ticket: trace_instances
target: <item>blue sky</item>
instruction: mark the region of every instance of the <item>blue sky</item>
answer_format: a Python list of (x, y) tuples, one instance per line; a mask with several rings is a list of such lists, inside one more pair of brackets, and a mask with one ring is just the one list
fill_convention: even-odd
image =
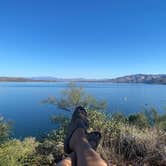
[(94, 78), (106, 78), (138, 73), (166, 73), (166, 0), (46, 0), (6, 0), (0, 2), (0, 76), (51, 76), (67, 78), (79, 77)]

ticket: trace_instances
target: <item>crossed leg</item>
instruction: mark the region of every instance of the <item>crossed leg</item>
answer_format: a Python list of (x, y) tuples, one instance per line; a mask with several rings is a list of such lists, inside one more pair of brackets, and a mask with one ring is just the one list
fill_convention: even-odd
[(106, 162), (105, 162), (95, 150), (93, 150), (87, 139), (85, 132), (82, 128), (78, 128), (73, 134), (71, 139), (70, 141), (70, 145), (71, 149), (75, 152), (73, 152), (66, 158), (56, 165), (59, 166), (76, 166), (74, 165), (81, 166), (107, 166)]

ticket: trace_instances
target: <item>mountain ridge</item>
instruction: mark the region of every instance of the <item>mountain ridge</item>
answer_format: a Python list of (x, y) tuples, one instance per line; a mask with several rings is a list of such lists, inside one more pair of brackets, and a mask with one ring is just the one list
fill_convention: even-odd
[(132, 75), (128, 75), (120, 77), (114, 78), (96, 79), (77, 78), (60, 78), (47, 76), (45, 77), (7, 77), (3, 76), (2, 78), (0, 75), (0, 82), (102, 82), (119, 83), (139, 83), (156, 84), (166, 84), (166, 74), (136, 74)]

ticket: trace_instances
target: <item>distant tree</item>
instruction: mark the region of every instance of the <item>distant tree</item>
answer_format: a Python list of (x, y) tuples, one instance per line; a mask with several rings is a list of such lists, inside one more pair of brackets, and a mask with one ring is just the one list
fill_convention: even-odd
[(73, 112), (76, 107), (81, 105), (82, 106), (88, 109), (95, 110), (105, 110), (106, 106), (106, 102), (101, 100), (101, 101), (96, 100), (93, 96), (86, 93), (83, 88), (75, 85), (76, 84), (70, 83), (66, 89), (62, 91), (62, 95), (59, 99), (55, 97), (49, 97), (48, 99), (44, 100), (44, 103), (46, 103), (57, 106), (58, 108), (66, 111)]
[[(70, 83), (65, 90), (63, 90), (60, 98), (53, 97), (49, 97), (49, 98), (43, 101), (43, 103), (50, 104), (55, 106), (59, 109), (64, 110), (72, 113), (77, 106), (82, 106), (89, 110), (93, 111), (94, 110), (99, 110), (104, 112), (104, 111), (106, 108), (106, 102), (101, 100), (100, 101), (95, 98), (91, 95), (87, 94), (83, 88), (72, 83)], [(53, 115), (51, 118), (52, 122), (58, 124), (59, 124), (62, 129), (62, 130), (66, 131), (70, 118), (66, 116), (62, 115)]]

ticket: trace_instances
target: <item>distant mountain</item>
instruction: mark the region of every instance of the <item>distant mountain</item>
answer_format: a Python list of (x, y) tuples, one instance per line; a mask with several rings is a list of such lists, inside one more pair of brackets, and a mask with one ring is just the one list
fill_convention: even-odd
[(21, 77), (0, 77), (0, 82), (25, 82), (32, 81), (32, 79), (25, 78)]
[(46, 80), (44, 81), (52, 80), (50, 81), (55, 81), (59, 78), (48, 76), (45, 76), (41, 77), (31, 77), (30, 79), (38, 81), (39, 80), (44, 80), (42, 81)]
[(166, 84), (166, 74), (160, 74), (156, 75), (150, 74), (138, 74), (134, 75), (130, 75), (116, 78), (110, 79), (89, 79), (79, 78), (67, 79), (52, 77), (33, 77), (29, 78), (19, 77), (0, 77), (0, 82), (102, 82), (119, 83), (140, 83), (157, 84)]
[(36, 78), (35, 80), (35, 78), (31, 78), (19, 77), (0, 77), (0, 82), (55, 82), (55, 80), (43, 79)]
[(122, 77), (114, 78), (116, 79), (112, 79), (108, 80), (111, 82), (120, 83), (141, 83), (156, 84), (166, 84), (166, 74), (160, 74), (156, 75), (150, 74), (138, 74), (134, 75), (131, 75)]

